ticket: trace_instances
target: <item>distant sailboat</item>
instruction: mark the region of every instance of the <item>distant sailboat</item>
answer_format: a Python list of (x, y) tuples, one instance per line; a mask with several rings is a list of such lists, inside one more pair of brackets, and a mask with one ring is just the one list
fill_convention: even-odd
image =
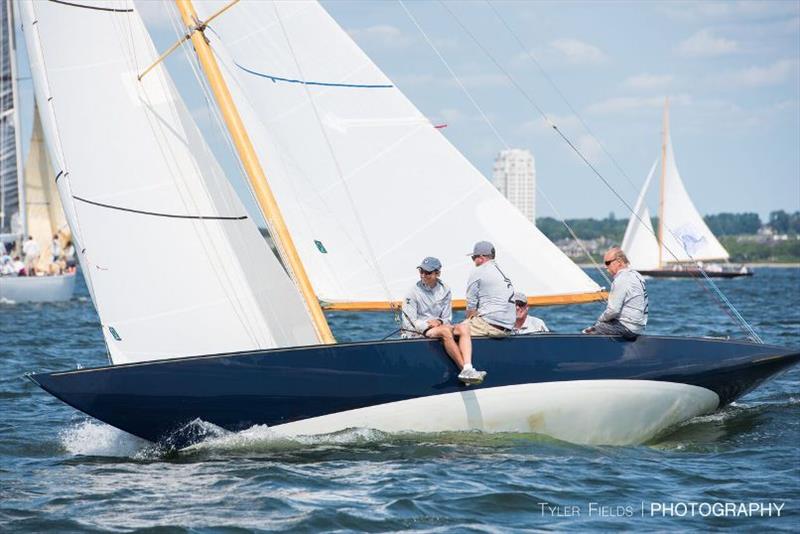
[(752, 275), (752, 271), (745, 267), (718, 263), (728, 261), (730, 255), (709, 229), (688, 195), (677, 169), (669, 129), (668, 107), (665, 103), (659, 203), (659, 226), (657, 234), (654, 232), (645, 198), (658, 162), (654, 163), (639, 195), (623, 239), (622, 248), (630, 259), (632, 267), (644, 275), (656, 277), (687, 277), (700, 276), (698, 262), (708, 277), (728, 278)]
[[(34, 107), (34, 121), (28, 156), (24, 169), (20, 166), (21, 158), (18, 95), (16, 77), (15, 52), (11, 0), (2, 0), (0, 4), (1, 20), (0, 38), (2, 45), (2, 100), (0, 108), (0, 143), (2, 167), (0, 171), (0, 241), (20, 245), (27, 236), (32, 236), (42, 250), (38, 267), (44, 272), (49, 266), (51, 257), (49, 253), (52, 236), (60, 235), (62, 246), (66, 244), (70, 236), (55, 184), (54, 175), (42, 138), (42, 128), (37, 109)], [(70, 300), (74, 290), (75, 272), (66, 274), (42, 276), (0, 276), (0, 301), (17, 303), (28, 302), (49, 302)]]
[(58, 184), (69, 224), (79, 241), (83, 272), (95, 302), (112, 365), (98, 368), (30, 375), (43, 389), (85, 413), (145, 439), (185, 445), (193, 440), (192, 422), (200, 420), (229, 431), (266, 424), (279, 433), (304, 435), (364, 426), (392, 432), (470, 430), (536, 432), (579, 443), (638, 443), (690, 417), (717, 409), (800, 359), (799, 351), (741, 341), (655, 337), (626, 342), (603, 336), (553, 335), (474, 339), (475, 354), (490, 370), (485, 384), (467, 390), (439, 342), (421, 339), (336, 344), (321, 308), (386, 309), (415, 281), (414, 267), (423, 255), (435, 254), (444, 260), (446, 279), (461, 293), (472, 241), (494, 239), (504, 266), (519, 288), (550, 304), (602, 299), (601, 289), (501, 197), (369, 59), (317, 2), (202, 2), (199, 14), (188, 0), (175, 2), (197, 57), (278, 250), (281, 261), (269, 250), (216, 162), (175, 87), (132, 1), (116, 0), (102, 3), (22, 2), (22, 16), (36, 95), (52, 160), (62, 177)]

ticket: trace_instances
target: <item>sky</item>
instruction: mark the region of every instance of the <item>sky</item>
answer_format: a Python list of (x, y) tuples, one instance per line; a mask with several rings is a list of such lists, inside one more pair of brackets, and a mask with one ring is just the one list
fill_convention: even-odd
[[(486, 176), (490, 176), (494, 157), (505, 145), (532, 150), (537, 174), (537, 216), (584, 217), (629, 217), (628, 209), (548, 125), (541, 112), (553, 121), (627, 203), (632, 205), (652, 163), (660, 154), (664, 98), (670, 98), (670, 128), (678, 167), (689, 193), (701, 214), (728, 212), (757, 212), (764, 221), (772, 210), (800, 211), (800, 1), (759, 2), (567, 2), (476, 0), (471, 2), (324, 0), (324, 7), (386, 74), (432, 122), (448, 124), (441, 132)], [(165, 49), (176, 39), (162, 6), (154, 1), (137, 2), (159, 50)], [(203, 99), (190, 91), (183, 95), (201, 126), (213, 138), (214, 125)], [(167, 63), (180, 88), (194, 84), (194, 79), (177, 52)], [(210, 139), (224, 167), (237, 174), (233, 157), (218, 148), (226, 143)], [(432, 47), (406, 12), (406, 8), (430, 39)], [(22, 83), (23, 103), (30, 102), (29, 89)], [(437, 56), (437, 50), (457, 76), (458, 82)], [(470, 98), (458, 86), (465, 85)]]

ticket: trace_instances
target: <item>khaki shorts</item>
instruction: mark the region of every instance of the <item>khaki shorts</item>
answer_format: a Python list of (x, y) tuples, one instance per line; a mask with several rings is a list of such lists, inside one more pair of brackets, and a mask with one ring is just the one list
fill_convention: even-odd
[(511, 334), (511, 330), (504, 330), (490, 324), (482, 318), (478, 316), (475, 316), (464, 321), (469, 325), (471, 336), (487, 336), (497, 338), (505, 337)]

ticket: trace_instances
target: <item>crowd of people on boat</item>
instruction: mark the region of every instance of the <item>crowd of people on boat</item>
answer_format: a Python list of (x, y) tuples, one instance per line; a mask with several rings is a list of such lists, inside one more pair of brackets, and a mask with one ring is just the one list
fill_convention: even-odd
[(63, 239), (59, 234), (55, 234), (48, 247), (43, 250), (39, 243), (30, 235), (19, 245), (15, 243), (6, 244), (0, 241), (0, 276), (51, 276), (74, 272), (77, 266), (75, 248), (70, 239)]
[[(441, 340), (448, 355), (460, 369), (459, 379), (466, 384), (480, 384), (484, 379), (487, 372), (475, 369), (472, 359), (472, 336), (504, 337), (513, 335), (546, 333), (550, 331), (543, 320), (529, 314), (528, 296), (514, 288), (513, 284), (496, 261), (496, 250), (491, 242), (481, 241), (475, 244), (470, 255), (475, 265), (468, 279), (465, 299), (466, 319), (461, 323), (453, 324), (451, 289), (441, 280), (442, 263), (435, 257), (425, 257), (417, 267), (421, 279), (410, 289), (403, 302), (401, 336), (405, 338), (433, 338)], [(641, 275), (630, 267), (628, 259), (620, 247), (613, 247), (604, 254), (604, 264), (613, 279), (605, 310), (593, 325), (582, 331), (586, 334), (615, 335), (631, 341), (643, 333), (647, 323), (648, 311), (648, 299), (645, 281)]]

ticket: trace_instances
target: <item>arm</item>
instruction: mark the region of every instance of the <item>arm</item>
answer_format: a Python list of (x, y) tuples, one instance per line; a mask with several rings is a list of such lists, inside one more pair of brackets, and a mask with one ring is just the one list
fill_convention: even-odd
[(444, 298), (444, 308), (442, 314), (442, 324), (452, 324), (452, 297), (451, 292), (449, 288)]
[(410, 323), (405, 325), (405, 326), (421, 334), (428, 328), (427, 321), (420, 319), (418, 314), (417, 301), (412, 290), (406, 297), (403, 303), (402, 308), (404, 323)]
[(466, 316), (468, 319), (477, 315), (478, 299), (480, 280), (473, 272), (470, 276), (466, 293)]
[(598, 321), (603, 322), (608, 322), (618, 317), (622, 308), (626, 292), (627, 285), (618, 284), (618, 280), (615, 280), (612, 285), (605, 311), (599, 316)]

